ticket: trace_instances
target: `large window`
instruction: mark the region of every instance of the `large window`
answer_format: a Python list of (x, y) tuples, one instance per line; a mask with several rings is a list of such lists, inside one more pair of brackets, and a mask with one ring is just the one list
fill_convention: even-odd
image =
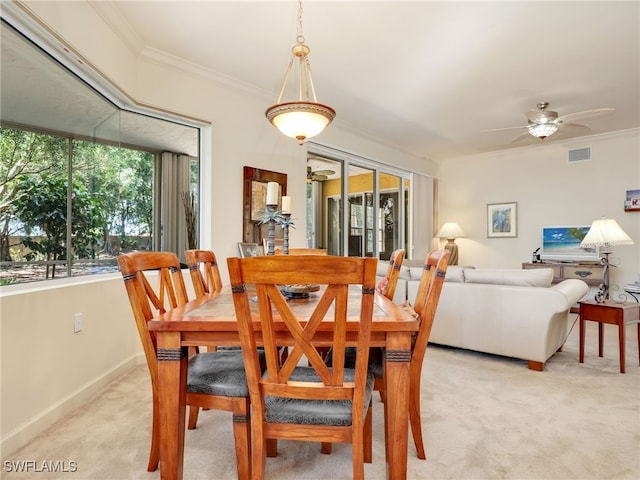
[(1, 46), (0, 177), (0, 284), (18, 283), (117, 270), (116, 255), (121, 251), (140, 249), (173, 251), (182, 258), (185, 249), (197, 247), (199, 164), (199, 127), (178, 120), (156, 117), (148, 109), (141, 113), (132, 108), (128, 110), (108, 96), (114, 92), (105, 84), (86, 83), (87, 72), (78, 72), (79, 76), (60, 64), (43, 32), (29, 32), (36, 39), (28, 39), (7, 22), (3, 13)]

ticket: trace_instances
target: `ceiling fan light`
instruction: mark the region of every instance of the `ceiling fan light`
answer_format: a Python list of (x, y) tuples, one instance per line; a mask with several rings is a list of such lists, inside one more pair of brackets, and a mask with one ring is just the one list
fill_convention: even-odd
[(528, 131), (531, 135), (540, 139), (543, 139), (553, 134), (558, 130), (558, 126), (554, 123), (541, 123), (539, 124), (532, 124), (528, 126)]
[(332, 108), (322, 104), (311, 102), (300, 101), (298, 102), (287, 102), (274, 105), (268, 108), (265, 113), (268, 120), (285, 135), (292, 138), (296, 138), (301, 145), (307, 139), (317, 135), (334, 119), (336, 112)]

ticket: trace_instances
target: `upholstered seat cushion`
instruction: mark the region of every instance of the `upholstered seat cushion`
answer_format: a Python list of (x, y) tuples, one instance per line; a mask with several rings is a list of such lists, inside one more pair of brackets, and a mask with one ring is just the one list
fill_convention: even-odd
[[(222, 350), (197, 354), (189, 359), (187, 385), (187, 391), (191, 393), (199, 393), (231, 397), (243, 397), (248, 395), (248, 388), (242, 352), (239, 348), (238, 350)], [(264, 371), (265, 358), (264, 351), (259, 350), (258, 354)]]
[[(336, 426), (347, 426), (352, 424), (352, 409), (350, 400), (304, 400), (267, 396), (265, 400), (266, 410), (266, 422), (271, 423), (288, 423), (316, 425), (320, 424)], [(291, 381), (320, 382), (319, 378), (312, 367), (296, 367), (290, 378)], [(365, 406), (370, 403), (373, 388), (374, 379), (372, 374), (368, 374), (366, 387)], [(345, 368), (344, 375), (345, 381), (349, 382), (354, 380), (355, 370)]]
[[(380, 347), (371, 347), (370, 350), (368, 362), (368, 369), (370, 373), (374, 375), (375, 378), (383, 378), (383, 362), (384, 348)], [(355, 368), (356, 357), (357, 349), (354, 347), (345, 347), (345, 368)], [(325, 363), (330, 367), (332, 363), (333, 351), (330, 349), (325, 359)]]

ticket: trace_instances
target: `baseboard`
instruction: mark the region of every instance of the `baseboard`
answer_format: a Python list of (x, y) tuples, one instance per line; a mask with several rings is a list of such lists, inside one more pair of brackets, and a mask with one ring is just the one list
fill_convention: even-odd
[(131, 357), (69, 395), (60, 401), (7, 434), (0, 442), (0, 450), (3, 460), (26, 445), (47, 429), (80, 407), (84, 406), (89, 399), (110, 383), (135, 366), (146, 362), (143, 354), (138, 354)]

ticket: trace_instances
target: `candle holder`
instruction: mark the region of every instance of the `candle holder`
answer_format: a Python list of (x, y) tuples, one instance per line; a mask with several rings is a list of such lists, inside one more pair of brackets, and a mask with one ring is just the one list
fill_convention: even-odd
[(275, 255), (275, 238), (276, 210), (277, 204), (266, 204), (268, 220), (268, 232), (267, 251), (267, 255)]
[(285, 255), (289, 255), (289, 229), (291, 213), (282, 213), (282, 217), (284, 217), (284, 221), (282, 222), (283, 234), (283, 251)]

